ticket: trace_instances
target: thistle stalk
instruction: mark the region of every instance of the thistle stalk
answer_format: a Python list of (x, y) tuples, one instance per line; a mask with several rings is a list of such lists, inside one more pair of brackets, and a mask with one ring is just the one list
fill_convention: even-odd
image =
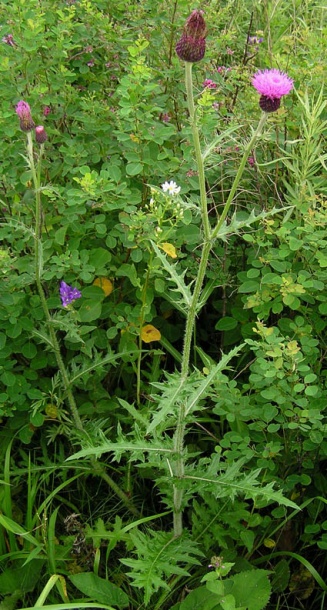
[[(210, 233), (211, 233), (207, 209), (207, 197), (206, 193), (204, 165), (201, 149), (199, 131), (196, 121), (196, 117), (193, 94), (192, 69), (193, 64), (190, 62), (185, 62), (185, 78), (189, 116), (192, 132), (198, 175), (200, 198), (200, 210), (204, 241), (201, 256), (198, 272), (186, 321), (181, 368), (181, 387), (188, 378), (190, 357), (193, 333), (197, 311), (197, 307), (201, 293), (211, 247)], [(178, 417), (174, 437), (174, 451), (176, 455), (175, 471), (175, 475), (178, 479), (182, 479), (184, 475), (184, 458), (183, 453), (185, 430), (186, 425), (185, 416), (186, 405), (182, 404), (179, 409)], [(183, 490), (174, 485), (173, 492), (173, 509), (174, 535), (177, 537), (181, 535), (183, 530), (182, 517), (182, 510)]]
[[(61, 377), (70, 410), (76, 429), (83, 433), (83, 426), (72, 390), (69, 376), (62, 357), (59, 343), (52, 322), (41, 280), (43, 264), (42, 255), (42, 243), (41, 239), (42, 229), (41, 181), (41, 166), (44, 149), (44, 144), (40, 143), (40, 148), (37, 163), (35, 163), (32, 134), (31, 129), (26, 133), (27, 137), (27, 155), (29, 166), (31, 171), (35, 195), (35, 224), (34, 243), (35, 265), (35, 279), (37, 288), (45, 318), (49, 331), (51, 343)], [(104, 468), (95, 458), (91, 458), (91, 464), (94, 473), (101, 477), (121, 500), (131, 513), (137, 517), (139, 513), (135, 506), (124, 492), (106, 472)]]

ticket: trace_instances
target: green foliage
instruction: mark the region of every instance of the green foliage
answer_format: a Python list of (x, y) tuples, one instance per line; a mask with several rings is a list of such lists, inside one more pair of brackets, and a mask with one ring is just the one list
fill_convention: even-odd
[(154, 531), (149, 530), (146, 535), (139, 531), (131, 533), (131, 539), (134, 544), (138, 559), (126, 558), (122, 559), (122, 563), (133, 569), (128, 574), (133, 580), (134, 586), (144, 589), (144, 602), (147, 607), (154, 592), (161, 588), (169, 590), (167, 579), (173, 575), (188, 576), (189, 572), (184, 565), (192, 566), (201, 564), (197, 558), (203, 556), (197, 545), (192, 540), (180, 538), (176, 539), (166, 532)]
[[(172, 610), (191, 610), (197, 608), (200, 610), (262, 610), (266, 607), (270, 597), (271, 589), (269, 581), (267, 576), (269, 572), (262, 570), (251, 570), (249, 571), (243, 571), (230, 578), (222, 580), (217, 580), (217, 576), (214, 572), (208, 574), (201, 580), (206, 581), (206, 586), (197, 588), (187, 596), (181, 604), (174, 606)], [(219, 560), (222, 558), (212, 558)]]
[[(327, 115), (323, 83), (326, 79), (326, 12), (321, 3), (207, 2), (204, 8), (208, 29), (206, 57), (194, 66), (195, 126), (199, 130), (207, 198), (206, 217), (215, 237), (206, 245), (197, 158), (183, 80), (183, 67), (173, 50), (190, 8), (188, 2), (58, 1), (4, 0), (1, 5), (0, 69), (1, 75), (0, 348), (1, 487), (0, 496), (0, 610), (19, 608), (150, 607), (156, 610), (255, 610), (292, 607), (323, 608), (326, 590), (322, 575), (326, 567), (325, 472), (326, 452), (326, 322), (327, 242), (326, 229)], [(258, 95), (249, 84), (253, 72), (275, 65), (289, 73), (296, 85), (277, 113), (270, 113), (260, 139), (254, 144), (224, 222), (218, 225), (258, 119)], [(13, 107), (22, 98), (30, 104), (35, 124), (44, 124), (48, 137), (43, 152), (35, 142), (32, 155), (37, 178)], [(60, 305), (59, 284), (62, 280), (79, 289), (83, 296), (67, 308)], [(186, 324), (192, 314), (195, 321), (188, 370), (181, 375), (187, 340)], [(142, 340), (142, 327), (152, 323), (161, 339), (147, 343)], [(208, 260), (197, 300), (192, 299), (207, 246)], [(210, 555), (219, 555), (223, 566), (202, 577)], [(173, 179), (182, 188), (176, 196), (163, 191), (160, 185)], [(175, 524), (183, 514), (184, 536), (172, 537), (172, 512)], [(264, 39), (262, 43), (250, 44), (248, 35)], [(212, 78), (217, 88), (204, 87), (204, 80)], [(37, 230), (37, 201), (40, 205), (40, 226)]]
[(92, 572), (89, 573), (85, 572), (83, 573), (70, 576), (70, 580), (78, 590), (91, 599), (102, 604), (110, 604), (118, 608), (123, 608), (129, 605), (128, 596), (115, 585), (107, 580), (104, 579), (97, 576)]

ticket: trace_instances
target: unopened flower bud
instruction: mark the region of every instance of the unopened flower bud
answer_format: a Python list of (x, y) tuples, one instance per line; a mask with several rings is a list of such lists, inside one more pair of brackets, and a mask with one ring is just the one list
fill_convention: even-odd
[(43, 126), (36, 126), (35, 129), (35, 138), (37, 143), (39, 144), (43, 144), (48, 138), (47, 134)]
[(206, 40), (205, 41), (206, 34), (206, 25), (203, 16), (203, 11), (198, 10), (194, 10), (186, 21), (182, 35), (176, 46), (176, 52), (180, 59), (192, 63), (200, 61), (205, 56)]
[(32, 119), (30, 108), (29, 104), (21, 100), (16, 106), (16, 112), (20, 120), (20, 127), (23, 132), (28, 132), (34, 129), (35, 125), (34, 121)]

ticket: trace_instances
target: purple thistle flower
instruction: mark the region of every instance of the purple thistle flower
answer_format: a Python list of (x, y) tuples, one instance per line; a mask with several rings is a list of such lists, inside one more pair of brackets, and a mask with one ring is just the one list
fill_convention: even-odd
[(31, 112), (29, 104), (22, 100), (17, 103), (15, 110), (20, 120), (20, 127), (22, 131), (27, 132), (31, 131), (35, 127), (35, 123), (32, 119)]
[(293, 87), (293, 80), (284, 73), (276, 69), (267, 69), (262, 71), (258, 71), (252, 78), (252, 84), (261, 95), (259, 103), (262, 110), (266, 112), (272, 112), (277, 110), (280, 106), (280, 99), (291, 91)]
[(82, 294), (81, 293), (78, 289), (68, 285), (68, 284), (63, 281), (61, 281), (60, 286), (60, 296), (62, 303), (63, 307), (67, 307), (69, 305), (75, 300), (79, 298), (81, 298)]
[(199, 10), (193, 10), (185, 23), (182, 35), (176, 45), (176, 52), (179, 58), (185, 61), (192, 63), (200, 61), (205, 56), (206, 42), (205, 38), (206, 36), (206, 25), (203, 16), (203, 11)]

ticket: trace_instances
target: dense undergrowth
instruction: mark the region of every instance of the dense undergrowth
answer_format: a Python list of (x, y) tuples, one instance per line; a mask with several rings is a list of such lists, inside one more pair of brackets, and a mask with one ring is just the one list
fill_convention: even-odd
[[(163, 610), (324, 610), (326, 597), (326, 445), (327, 135), (326, 92), (326, 10), (321, 1), (206, 1), (199, 8), (182, 1), (95, 1), (3, 0), (1, 7), (1, 75), (0, 348), (1, 481), (0, 496), (0, 610), (35, 607), (68, 608), (94, 607)], [(193, 87), (189, 87), (192, 71), (176, 56), (175, 47), (186, 19), (194, 8), (203, 9), (208, 31), (205, 58), (193, 65)], [(254, 72), (275, 67), (293, 78), (294, 87), (276, 112), (261, 115), (258, 94), (250, 84)], [(39, 143), (33, 131), (23, 133), (14, 108), (21, 99), (29, 104), (34, 122), (44, 127), (48, 140)], [(62, 281), (81, 292), (70, 305), (63, 306), (59, 291)]]

